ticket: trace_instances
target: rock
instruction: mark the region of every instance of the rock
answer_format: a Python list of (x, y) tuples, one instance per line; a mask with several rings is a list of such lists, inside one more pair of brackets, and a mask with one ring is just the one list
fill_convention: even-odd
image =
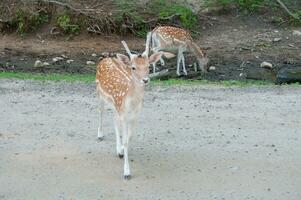
[(276, 71), (275, 73), (274, 69), (270, 70), (268, 70), (257, 65), (246, 65), (246, 66), (243, 73), (244, 73), (244, 77), (246, 77), (246, 79), (259, 80), (263, 80), (268, 81), (275, 82), (276, 78)]
[(273, 42), (279, 42), (283, 39), (281, 38), (275, 38), (274, 37)]
[(72, 59), (68, 59), (66, 62), (69, 64), (75, 61)]
[(242, 73), (240, 73), (239, 76), (241, 77), (245, 74)]
[(293, 35), (300, 36), (301, 36), (301, 31), (295, 30), (293, 31)]
[(34, 64), (34, 67), (43, 67), (43, 63), (39, 60), (36, 60)]
[(43, 62), (43, 66), (48, 66), (51, 65), (47, 62)]
[(101, 55), (104, 57), (108, 57), (109, 55), (109, 53), (107, 52), (103, 52)]
[(276, 84), (290, 83), (294, 83), (297, 82), (301, 83), (301, 66), (297, 67), (296, 67), (290, 66), (292, 67), (282, 67), (278, 72), (276, 78)]
[(95, 65), (95, 62), (93, 61), (87, 61), (86, 64), (89, 65)]
[(63, 53), (61, 56), (64, 58), (68, 58), (68, 56), (64, 55)]
[(60, 61), (64, 59), (65, 58), (60, 57), (56, 57), (51, 60), (54, 62), (54, 63)]
[(94, 53), (90, 56), (95, 57), (98, 55), (95, 53)]
[(272, 69), (273, 67), (273, 65), (271, 63), (267, 62), (262, 62), (260, 65), (261, 68)]
[(210, 66), (209, 69), (209, 71), (215, 71), (216, 69), (216, 67), (214, 66)]

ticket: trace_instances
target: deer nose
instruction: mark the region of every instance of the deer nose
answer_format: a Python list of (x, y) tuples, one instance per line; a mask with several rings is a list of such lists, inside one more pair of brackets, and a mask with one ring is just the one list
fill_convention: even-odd
[(149, 82), (149, 78), (143, 78), (142, 81), (143, 79), (143, 83), (147, 84)]

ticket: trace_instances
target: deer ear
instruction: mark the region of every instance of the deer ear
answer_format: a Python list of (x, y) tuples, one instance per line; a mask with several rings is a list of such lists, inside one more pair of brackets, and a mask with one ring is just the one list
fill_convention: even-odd
[(126, 56), (122, 54), (116, 54), (118, 60), (126, 65), (130, 65), (130, 59)]
[(163, 52), (159, 52), (152, 54), (149, 58), (149, 62), (150, 64), (155, 63), (158, 61), (159, 61), (163, 54)]
[(167, 52), (163, 52), (164, 57), (166, 57), (168, 59), (175, 57), (175, 54)]

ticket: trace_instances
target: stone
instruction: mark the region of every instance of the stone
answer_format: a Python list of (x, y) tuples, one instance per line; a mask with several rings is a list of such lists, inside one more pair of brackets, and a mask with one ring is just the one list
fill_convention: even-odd
[(64, 59), (65, 58), (60, 57), (56, 57), (51, 60), (54, 62), (54, 63), (60, 61)]
[(109, 55), (109, 53), (107, 52), (103, 52), (101, 55), (104, 57), (108, 57)]
[(87, 61), (86, 64), (89, 65), (95, 65), (95, 62), (93, 61)]
[(43, 65), (43, 64), (40, 60), (36, 60), (34, 64), (34, 67), (42, 67)]
[(47, 62), (43, 62), (43, 66), (48, 66), (51, 65)]
[(271, 63), (267, 62), (262, 62), (260, 65), (261, 68), (272, 69), (273, 67), (273, 65)]
[(290, 83), (294, 83), (298, 82), (301, 83), (301, 66), (297, 67), (291, 66), (289, 67), (282, 67), (278, 72), (276, 78), (276, 84)]
[(209, 71), (215, 71), (216, 69), (216, 67), (214, 66), (210, 66), (209, 69)]
[(90, 56), (95, 57), (98, 55), (95, 53), (94, 53)]
[(273, 42), (279, 42), (283, 39), (281, 38), (275, 38), (274, 37)]
[(301, 36), (301, 31), (295, 30), (293, 31), (293, 35), (300, 36)]
[(69, 64), (75, 61), (72, 59), (68, 59), (66, 62)]

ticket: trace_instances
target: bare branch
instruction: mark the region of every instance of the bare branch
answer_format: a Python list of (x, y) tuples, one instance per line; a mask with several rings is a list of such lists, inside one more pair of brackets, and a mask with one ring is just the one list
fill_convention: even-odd
[(301, 20), (298, 16), (291, 12), (284, 3), (280, 0), (276, 0), (285, 11), (292, 17), (297, 20)]

